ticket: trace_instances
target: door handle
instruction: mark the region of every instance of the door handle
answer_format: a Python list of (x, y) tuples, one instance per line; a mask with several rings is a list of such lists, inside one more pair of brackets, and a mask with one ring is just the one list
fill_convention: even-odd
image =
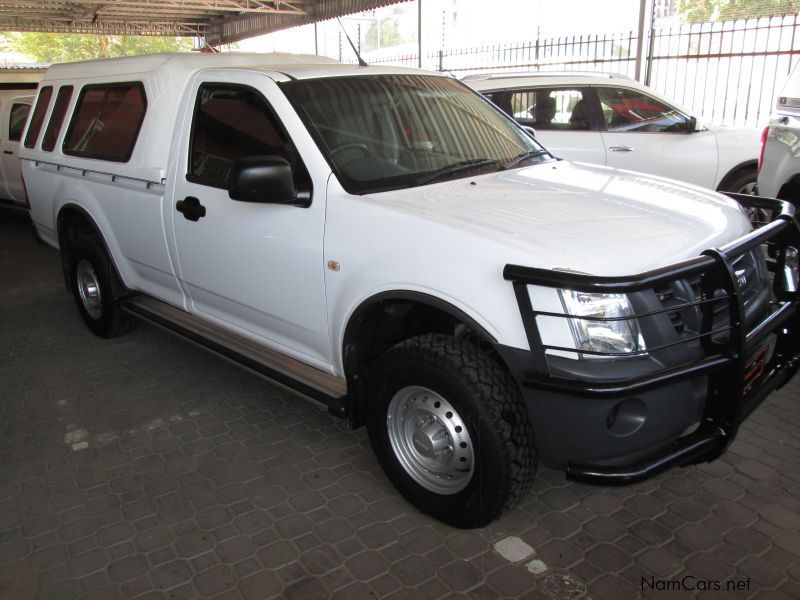
[(201, 218), (206, 216), (206, 209), (200, 202), (198, 198), (189, 196), (182, 200), (176, 202), (176, 210), (183, 214), (184, 218), (191, 221), (196, 222)]
[(8, 150), (4, 150), (3, 153), (9, 155), (13, 155), (13, 151)]
[(636, 149), (628, 146), (612, 146), (608, 148), (609, 151), (618, 152), (631, 152), (635, 150)]

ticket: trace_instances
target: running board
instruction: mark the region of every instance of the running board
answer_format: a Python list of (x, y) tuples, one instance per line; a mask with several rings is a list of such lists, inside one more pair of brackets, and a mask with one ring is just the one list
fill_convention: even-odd
[(347, 385), (344, 379), (310, 366), (275, 350), (268, 348), (240, 335), (158, 300), (142, 295), (129, 298), (120, 304), (124, 311), (178, 335), (191, 342), (256, 374), (267, 378), (290, 390), (326, 405), (332, 414), (343, 417), (347, 416)]

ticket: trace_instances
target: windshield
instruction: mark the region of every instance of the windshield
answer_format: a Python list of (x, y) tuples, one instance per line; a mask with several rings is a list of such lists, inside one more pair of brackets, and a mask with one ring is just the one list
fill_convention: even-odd
[(455, 80), (446, 77), (427, 75), (374, 75), (291, 81), (280, 84), (346, 190), (358, 194), (423, 185), (450, 178), (462, 177), (530, 164), (552, 158), (535, 140), (479, 95)]

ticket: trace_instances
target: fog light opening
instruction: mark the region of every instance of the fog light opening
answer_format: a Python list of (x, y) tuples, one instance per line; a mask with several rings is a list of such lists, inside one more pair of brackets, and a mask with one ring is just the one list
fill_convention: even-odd
[(627, 398), (614, 405), (608, 414), (606, 419), (608, 431), (617, 436), (627, 436), (635, 433), (644, 425), (646, 418), (646, 406), (639, 398)]

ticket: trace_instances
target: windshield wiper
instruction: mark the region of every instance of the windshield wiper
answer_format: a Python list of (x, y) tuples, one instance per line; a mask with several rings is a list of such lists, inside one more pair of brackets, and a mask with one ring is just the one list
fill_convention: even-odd
[(525, 160), (538, 157), (543, 155), (550, 154), (547, 150), (541, 149), (542, 150), (531, 151), (527, 151), (515, 157), (507, 163), (502, 166), (502, 170), (510, 169), (516, 166)]
[(484, 158), (478, 158), (474, 159), (463, 160), (443, 167), (432, 173), (416, 181), (414, 185), (423, 185), (434, 181), (440, 178), (463, 170), (496, 164), (498, 161), (494, 159)]

